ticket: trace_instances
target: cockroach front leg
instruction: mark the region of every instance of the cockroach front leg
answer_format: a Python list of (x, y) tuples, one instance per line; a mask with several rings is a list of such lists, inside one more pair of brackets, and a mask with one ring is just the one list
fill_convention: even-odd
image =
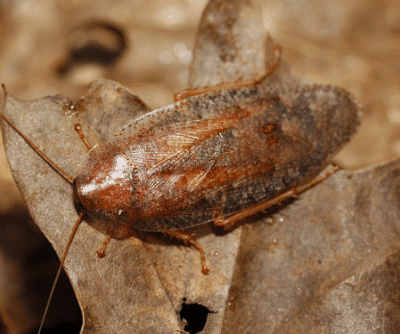
[(106, 254), (105, 255), (105, 251), (112, 237), (110, 233), (106, 238), (101, 249), (97, 251), (96, 250), (96, 254), (101, 258), (104, 258)]
[(256, 79), (252, 80), (240, 80), (230, 83), (223, 83), (218, 85), (206, 87), (201, 87), (189, 89), (185, 89), (178, 92), (174, 95), (174, 101), (177, 102), (182, 100), (188, 97), (215, 91), (222, 89), (231, 89), (236, 87), (238, 88), (248, 86), (256, 85), (263, 81), (266, 77), (273, 73), (279, 66), (280, 61), (280, 57), (282, 49), (279, 45), (274, 46), (275, 54), (275, 59), (273, 63), (267, 68), (265, 73), (260, 77)]
[(85, 136), (81, 128), (81, 124), (77, 123), (74, 127), (75, 130), (78, 134), (81, 140), (82, 140), (86, 147), (89, 152), (92, 148), (92, 145), (87, 141)]
[(215, 218), (213, 220), (214, 225), (218, 227), (223, 227), (228, 229), (233, 227), (237, 222), (266, 209), (272, 206), (281, 204), (284, 201), (290, 198), (295, 197), (300, 193), (322, 181), (330, 176), (340, 169), (339, 165), (332, 164), (331, 167), (333, 168), (327, 168), (314, 179), (307, 183), (298, 187), (294, 187), (283, 193), (273, 198), (257, 204), (230, 216), (224, 217), (221, 215), (215, 215)]
[(171, 230), (162, 232), (184, 243), (185, 245), (194, 247), (199, 251), (202, 265), (202, 272), (203, 274), (207, 274), (211, 271), (210, 270), (206, 264), (206, 258), (205, 253), (200, 244), (194, 239), (192, 235), (186, 234), (178, 230)]

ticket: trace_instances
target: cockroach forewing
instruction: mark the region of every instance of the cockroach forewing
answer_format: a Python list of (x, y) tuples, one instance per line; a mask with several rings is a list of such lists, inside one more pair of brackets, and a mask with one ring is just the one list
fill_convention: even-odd
[[(151, 185), (163, 194), (163, 198), (149, 198), (156, 195), (150, 188), (140, 196), (142, 200), (151, 206), (152, 201), (167, 200), (170, 213), (161, 218), (154, 218), (150, 209), (144, 219), (135, 222), (134, 227), (141, 230), (159, 230), (180, 229), (195, 226), (211, 221), (215, 215), (228, 216), (274, 197), (287, 190), (306, 183), (316, 176), (329, 162), (333, 154), (337, 153), (355, 131), (359, 122), (357, 107), (351, 96), (343, 90), (336, 87), (312, 85), (296, 91), (297, 96), (288, 102), (283, 87), (276, 91), (277, 97), (269, 99), (263, 97), (263, 87), (255, 86), (249, 89), (222, 90), (218, 93), (226, 98), (233, 95), (231, 105), (222, 110), (214, 103), (207, 108), (203, 102), (205, 119), (172, 124), (142, 132), (141, 139), (145, 142), (157, 143), (167, 136), (177, 139), (177, 134), (192, 133), (195, 141), (187, 148), (180, 146), (168, 153), (168, 148), (164, 145), (149, 145), (143, 154), (147, 159), (141, 166), (151, 179)], [(182, 105), (188, 108), (195, 99), (189, 99)], [(207, 95), (208, 100), (215, 101), (216, 96)], [(139, 158), (136, 163), (140, 166), (142, 157), (135, 153)], [(203, 97), (197, 97), (193, 109), (197, 103)], [(120, 139), (129, 133), (129, 129), (124, 135), (115, 137)], [(183, 106), (177, 103), (177, 111)], [(167, 151), (158, 151), (160, 146)], [(128, 135), (124, 140), (131, 142)], [(175, 195), (168, 198), (170, 193)], [(289, 95), (295, 95), (292, 91)], [(239, 115), (245, 113), (244, 117)]]

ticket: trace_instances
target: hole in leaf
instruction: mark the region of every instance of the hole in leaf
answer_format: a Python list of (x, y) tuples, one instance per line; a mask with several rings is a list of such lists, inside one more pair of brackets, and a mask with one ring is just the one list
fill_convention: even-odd
[(181, 320), (186, 324), (184, 330), (191, 334), (199, 333), (203, 330), (206, 324), (207, 320), (208, 314), (213, 312), (206, 307), (197, 303), (186, 303), (186, 299), (184, 297), (182, 307), (180, 313)]

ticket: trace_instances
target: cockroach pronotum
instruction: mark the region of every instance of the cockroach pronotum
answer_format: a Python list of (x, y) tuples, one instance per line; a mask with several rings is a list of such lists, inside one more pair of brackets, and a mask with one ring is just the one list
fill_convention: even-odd
[[(61, 265), (46, 307), (40, 328), (42, 327), (57, 280), (76, 230), (85, 214), (104, 225), (108, 235), (103, 247), (97, 254), (103, 257), (107, 243), (115, 236), (128, 235), (130, 230), (162, 232), (196, 248), (201, 253), (202, 273), (208, 273), (203, 249), (193, 236), (183, 233), (182, 229), (211, 222), (219, 226), (230, 226), (248, 216), (265, 209), (295, 195), (331, 174), (332, 170), (319, 174), (328, 165), (331, 158), (349, 139), (359, 124), (358, 109), (352, 97), (342, 89), (323, 85), (325, 94), (334, 93), (340, 97), (336, 105), (328, 103), (312, 90), (319, 85), (306, 86), (303, 91), (299, 90), (297, 99), (288, 103), (285, 99), (285, 87), (281, 88), (280, 93), (272, 92), (264, 82), (274, 71), (279, 63), (280, 48), (276, 47), (276, 61), (261, 79), (247, 82), (240, 82), (207, 88), (184, 91), (176, 96), (177, 103), (140, 117), (124, 128), (104, 145), (91, 147), (85, 140), (89, 152), (76, 177), (68, 175), (28, 138), (4, 115), (0, 115), (39, 155), (73, 186), (74, 199), (81, 209), (81, 213), (70, 236), (61, 261)], [(145, 117), (162, 118), (161, 122), (141, 122)], [(76, 128), (80, 136), (85, 138), (78, 124)], [(315, 103), (311, 106), (305, 102), (310, 99)]]

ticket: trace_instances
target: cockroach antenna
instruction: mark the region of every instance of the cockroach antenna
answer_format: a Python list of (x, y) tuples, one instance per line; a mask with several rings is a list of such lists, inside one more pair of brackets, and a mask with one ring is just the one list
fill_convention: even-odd
[(65, 260), (71, 244), (78, 228), (80, 224), (85, 213), (86, 212), (82, 211), (79, 216), (73, 228), (72, 232), (71, 232), (66, 246), (65, 247), (63, 255), (60, 261), (60, 265), (57, 273), (54, 280), (46, 305), (37, 334), (40, 334), (44, 325), (44, 322), (46, 318), (49, 309), (50, 303), (54, 294), (55, 288), (59, 279)]
[[(38, 332), (40, 334), (42, 330), (49, 308), (52, 298), (64, 264), (67, 255), (71, 244), (82, 219), (84, 215), (84, 211), (82, 211), (79, 216), (76, 222), (70, 235), (62, 257), (60, 261), (60, 265), (57, 273), (54, 280), (46, 305), (41, 321)], [(7, 117), (0, 112), (0, 117), (28, 143), (32, 148), (34, 150), (56, 171), (65, 179), (70, 183), (73, 184), (74, 178), (62, 169), (52, 160), (36, 145), (19, 130)], [(4, 84), (2, 86), (6, 95), (7, 93)]]

